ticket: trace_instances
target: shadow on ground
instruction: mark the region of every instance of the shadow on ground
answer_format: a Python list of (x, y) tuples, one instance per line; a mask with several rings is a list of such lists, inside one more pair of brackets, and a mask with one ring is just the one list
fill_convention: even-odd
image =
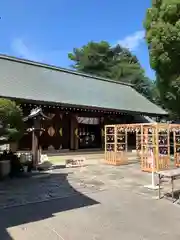
[[(11, 190), (12, 198), (15, 198), (14, 194), (18, 194), (23, 191), (24, 197), (27, 201), (23, 204), (23, 203), (10, 204), (5, 207), (1, 206), (0, 213), (0, 239), (5, 240), (11, 240), (13, 239), (8, 232), (7, 229), (13, 227), (27, 223), (34, 222), (53, 217), (55, 214), (60, 212), (94, 205), (99, 203), (92, 199), (86, 196), (79, 192), (70, 185), (67, 178), (68, 174), (66, 173), (55, 173), (47, 175), (48, 174), (40, 173), (41, 177), (39, 178), (31, 178), (33, 177), (18, 179), (14, 179), (5, 181), (0, 183), (0, 191), (3, 195), (3, 189), (4, 193)], [(28, 203), (28, 198), (31, 198), (29, 202)], [(60, 195), (56, 194), (56, 190)], [(39, 202), (37, 201), (39, 196)], [(20, 196), (19, 199), (23, 197)], [(18, 196), (15, 197), (18, 198)]]
[(161, 197), (163, 198), (167, 198), (166, 199), (171, 201), (176, 202), (179, 204), (180, 196), (180, 190), (176, 190), (175, 192), (174, 190), (174, 195), (172, 200), (172, 193), (168, 193), (170, 192), (163, 194), (165, 195)]

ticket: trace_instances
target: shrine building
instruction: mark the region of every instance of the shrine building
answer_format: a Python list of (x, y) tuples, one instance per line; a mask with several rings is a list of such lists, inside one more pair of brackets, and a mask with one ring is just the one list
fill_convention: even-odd
[[(14, 100), (22, 106), (24, 116), (29, 115), (30, 111), (35, 108), (40, 107), (45, 115), (49, 117), (47, 120), (42, 122), (42, 126), (45, 130), (39, 138), (39, 142), (41, 149), (45, 151), (52, 150), (59, 152), (67, 149), (71, 150), (84, 149), (102, 149), (104, 145), (104, 125), (108, 124), (123, 123), (133, 123), (145, 121), (145, 116), (154, 117), (168, 115), (165, 111), (148, 100), (136, 91), (132, 85), (121, 82), (117, 82), (86, 74), (49, 65), (8, 56), (0, 55), (0, 97), (6, 98)], [(19, 150), (29, 150), (32, 146), (32, 140), (31, 133), (24, 135), (18, 145)]]

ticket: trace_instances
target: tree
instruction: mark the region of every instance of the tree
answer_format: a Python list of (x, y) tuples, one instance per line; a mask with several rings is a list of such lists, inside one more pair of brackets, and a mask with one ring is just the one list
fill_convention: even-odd
[(19, 106), (16, 105), (16, 103), (10, 100), (6, 99), (0, 98), (0, 144), (2, 144), (6, 142), (11, 142), (16, 141), (20, 139), (23, 133), (23, 127), (22, 112)]
[(123, 81), (129, 83), (134, 84), (136, 90), (142, 94), (146, 97), (151, 100), (153, 99), (152, 94), (152, 82), (145, 76), (144, 71), (141, 66), (136, 56), (131, 53), (127, 48), (123, 48), (119, 45), (112, 47), (108, 42), (102, 41), (98, 43), (94, 42), (90, 42), (86, 45), (85, 45), (80, 48), (74, 48), (72, 53), (69, 53), (69, 57), (75, 64), (71, 66), (78, 71), (110, 79), (117, 81)]
[(157, 87), (159, 91), (161, 100), (166, 108), (167, 108), (174, 113), (180, 116), (180, 70), (179, 66), (180, 56), (180, 0), (152, 0), (152, 7), (147, 10), (144, 26), (146, 30), (146, 38), (149, 50), (151, 67), (156, 71), (157, 79)]

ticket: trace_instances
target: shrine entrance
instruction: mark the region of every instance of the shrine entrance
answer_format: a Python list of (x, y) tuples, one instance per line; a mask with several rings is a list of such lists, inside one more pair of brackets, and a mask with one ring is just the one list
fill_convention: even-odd
[(101, 136), (100, 120), (99, 118), (91, 117), (77, 117), (78, 125), (78, 143), (79, 149), (85, 149), (96, 148), (100, 148), (102, 147)]
[(79, 147), (80, 149), (95, 148), (101, 148), (101, 132), (100, 127), (99, 125), (85, 124), (79, 124), (79, 130), (78, 134), (79, 138)]

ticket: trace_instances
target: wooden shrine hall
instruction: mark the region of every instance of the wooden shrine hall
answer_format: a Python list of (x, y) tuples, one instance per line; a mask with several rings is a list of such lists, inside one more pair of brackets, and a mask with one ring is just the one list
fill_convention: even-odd
[[(28, 116), (32, 109), (39, 107), (48, 118), (41, 122), (41, 127), (45, 130), (40, 134), (39, 141), (40, 147), (45, 151), (60, 151), (66, 149), (76, 150), (79, 149), (100, 149), (104, 147), (104, 126), (108, 124), (124, 124), (142, 122), (144, 121), (143, 116), (155, 117), (168, 115), (165, 111), (148, 100), (136, 91), (132, 85), (101, 78), (69, 70), (31, 61), (3, 55), (0, 55), (0, 97), (8, 98), (17, 101), (21, 106), (23, 110), (24, 116)], [(31, 133), (26, 133), (17, 146), (19, 150), (29, 150), (32, 146), (32, 138)], [(31, 128), (31, 122), (27, 122), (27, 128)]]

